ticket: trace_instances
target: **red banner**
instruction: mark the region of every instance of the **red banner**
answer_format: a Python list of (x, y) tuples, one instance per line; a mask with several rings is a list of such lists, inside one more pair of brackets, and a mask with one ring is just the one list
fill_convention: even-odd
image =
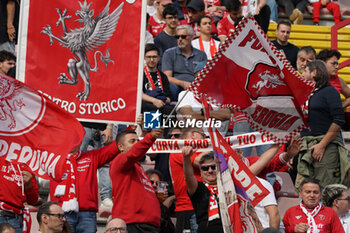
[(244, 18), (235, 31), (224, 43), (214, 57), (204, 68), (196, 78), (190, 87), (190, 89), (198, 99), (205, 95), (210, 103), (224, 107), (236, 108), (241, 111), (246, 115), (251, 126), (257, 131), (268, 134), (271, 139), (277, 142), (287, 142), (294, 135), (305, 127), (305, 123), (301, 113), (301, 107), (308, 98), (313, 88), (312, 83), (304, 80), (293, 68), (285, 58), (271, 43), (253, 18)]
[(129, 0), (125, 1), (117, 0), (80, 1), (54, 0), (49, 2), (40, 0), (32, 0), (23, 2), (21, 10), (22, 20), (20, 35), (20, 43), (18, 65), (18, 78), (30, 86), (42, 92), (51, 100), (77, 118), (88, 121), (121, 122), (129, 123), (134, 122), (140, 110), (143, 60), (143, 44), (144, 22), (142, 15), (142, 0)]
[(82, 141), (85, 131), (79, 122), (69, 114), (39, 93), (27, 87), (22, 83), (10, 77), (0, 74), (0, 159), (13, 160), (27, 164), (35, 174), (46, 179), (51, 178), (59, 181), (66, 170), (66, 156)]

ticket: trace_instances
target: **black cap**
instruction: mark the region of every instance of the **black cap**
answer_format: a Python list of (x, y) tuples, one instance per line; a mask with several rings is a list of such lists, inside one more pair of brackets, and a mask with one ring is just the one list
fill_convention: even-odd
[(187, 4), (186, 8), (190, 8), (196, 11), (204, 11), (205, 7), (203, 0), (192, 0)]

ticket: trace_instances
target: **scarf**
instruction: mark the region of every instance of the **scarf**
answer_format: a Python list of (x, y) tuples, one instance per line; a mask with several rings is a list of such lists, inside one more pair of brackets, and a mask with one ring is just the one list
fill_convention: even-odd
[(314, 218), (319, 212), (322, 206), (322, 205), (320, 202), (310, 213), (304, 206), (302, 201), (300, 204), (300, 207), (305, 215), (307, 216), (308, 223), (310, 227), (309, 228), (307, 231), (307, 233), (319, 233), (319, 231), (317, 227), (317, 225)]
[(77, 156), (72, 155), (68, 155), (67, 164), (67, 172), (60, 183), (57, 186), (55, 190), (55, 194), (53, 194), (57, 197), (60, 197), (62, 201), (62, 210), (65, 212), (71, 212), (69, 211), (79, 212), (79, 208), (77, 196), (76, 179), (77, 166), (76, 162)]
[[(213, 38), (210, 38), (210, 50), (211, 58), (213, 58), (215, 53), (217, 52), (216, 45), (215, 47), (215, 42)], [(199, 38), (199, 42), (200, 50), (205, 52), (204, 46), (203, 43), (201, 35)]]
[(306, 120), (308, 121), (309, 105), (309, 101), (314, 94), (319, 88), (315, 88), (312, 93), (311, 93), (309, 98), (305, 103), (302, 108), (303, 113)]
[[(152, 88), (152, 90), (156, 89), (158, 87), (156, 87), (154, 82), (146, 66), (145, 65), (144, 70), (145, 74), (151, 84)], [(160, 86), (162, 91), (164, 91), (163, 85), (162, 83), (161, 76), (158, 69), (157, 70), (157, 79), (159, 80)]]
[(208, 221), (211, 221), (215, 219), (220, 219), (218, 204), (217, 197), (218, 193), (218, 189), (213, 187), (210, 185), (206, 183), (204, 183), (206, 187), (207, 187), (210, 192), (209, 202), (208, 207)]

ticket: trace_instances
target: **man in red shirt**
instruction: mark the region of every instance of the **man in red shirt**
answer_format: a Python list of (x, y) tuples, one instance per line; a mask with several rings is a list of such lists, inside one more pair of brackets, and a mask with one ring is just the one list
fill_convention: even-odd
[[(177, 219), (175, 233), (182, 233), (184, 229), (189, 229), (194, 230), (198, 227), (195, 223), (195, 217), (192, 204), (187, 194), (185, 181), (183, 171), (183, 158), (182, 153), (172, 153), (169, 158), (169, 162), (172, 180), (176, 199), (176, 203), (175, 210)], [(184, 139), (200, 140), (204, 139), (205, 135), (202, 129), (196, 128), (187, 128), (183, 129), (181, 138)], [(191, 161), (195, 168), (195, 174), (197, 179), (201, 180), (198, 165), (202, 153), (196, 151), (191, 157)], [(192, 217), (193, 221), (190, 220)]]
[(332, 208), (323, 206), (320, 201), (321, 199), (321, 188), (318, 180), (307, 178), (300, 185), (299, 191), (299, 195), (302, 200), (300, 204), (296, 206), (289, 208), (286, 212), (284, 216), (283, 221), (285, 228), (285, 233), (303, 232), (307, 232), (332, 233), (330, 232), (345, 233), (337, 214)]
[(156, 14), (150, 17), (149, 20), (147, 30), (152, 34), (153, 38), (163, 31), (163, 30), (166, 26), (166, 22), (164, 21), (163, 14), (164, 9), (168, 6), (172, 4), (172, 1), (170, 0), (157, 0), (155, 3), (156, 9), (157, 7)]
[(140, 141), (134, 131), (124, 131), (117, 136), (117, 145), (120, 153), (110, 164), (110, 175), (112, 183), (112, 193), (113, 199), (112, 218), (121, 218), (127, 223), (127, 229), (129, 233), (136, 233), (159, 232), (160, 222), (160, 205), (150, 181), (139, 162), (140, 159), (143, 158), (156, 139), (162, 135), (163, 131), (162, 129), (153, 129), (151, 133), (146, 134), (144, 138)]
[(224, 41), (235, 29), (235, 23), (239, 17), (240, 18), (242, 15), (241, 1), (226, 1), (226, 6), (228, 13), (223, 19), (219, 21), (217, 26), (218, 34), (220, 41)]

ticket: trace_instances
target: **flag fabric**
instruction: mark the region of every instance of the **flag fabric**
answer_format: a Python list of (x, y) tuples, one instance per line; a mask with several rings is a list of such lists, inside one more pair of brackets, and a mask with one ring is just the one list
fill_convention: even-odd
[[(219, 202), (219, 206), (223, 228), (225, 233), (256, 233), (262, 231), (262, 226), (254, 210), (253, 206), (255, 206), (269, 194), (269, 192), (252, 173), (242, 160), (229, 145), (218, 131), (213, 127), (208, 128), (210, 137), (212, 141), (214, 155), (217, 160), (217, 178)], [(205, 107), (205, 114), (207, 119), (209, 119), (209, 111), (207, 101), (203, 97), (203, 104)]]
[(201, 71), (189, 88), (199, 100), (204, 94), (210, 103), (226, 108), (234, 108), (244, 113), (247, 117), (252, 128), (262, 133), (266, 133), (272, 141), (284, 143), (288, 141), (296, 134), (306, 127), (306, 123), (303, 117), (301, 107), (306, 101), (313, 90), (313, 86), (312, 82), (304, 80), (294, 69), (285, 58), (272, 44), (260, 28), (254, 18), (243, 18), (237, 28), (223, 44), (213, 58)]
[(47, 1), (39, 0), (23, 1), (21, 8), (21, 28), (19, 36), (19, 43), (18, 68), (17, 75), (19, 80), (43, 93), (56, 104), (80, 120), (92, 122), (122, 122), (126, 124), (135, 122), (141, 108), (144, 43), (145, 20), (146, 18), (141, 0), (101, 0), (97, 1), (89, 0), (51, 0), (49, 5)]
[(28, 87), (22, 83), (6, 75), (0, 74), (0, 159), (13, 160), (27, 164), (35, 174), (46, 179), (53, 179), (60, 181), (62, 177), (67, 171), (67, 156), (75, 147), (79, 146), (83, 138), (85, 131), (79, 122), (74, 118), (40, 93)]

